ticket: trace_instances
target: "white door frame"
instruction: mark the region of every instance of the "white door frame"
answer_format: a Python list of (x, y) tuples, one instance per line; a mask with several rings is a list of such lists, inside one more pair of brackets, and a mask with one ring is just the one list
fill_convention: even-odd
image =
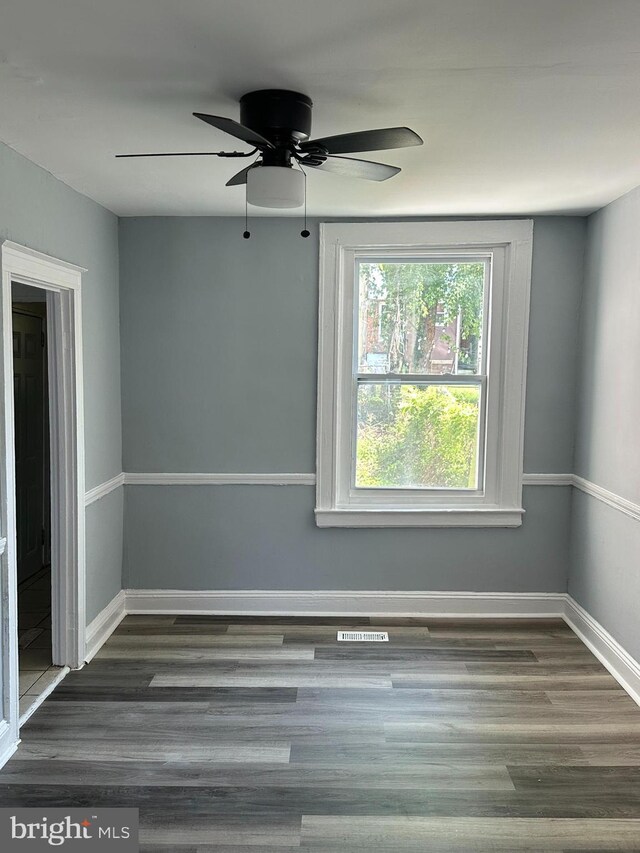
[(3, 241), (0, 248), (2, 283), (1, 301), (2, 379), (4, 412), (0, 425), (0, 458), (3, 471), (0, 484), (0, 615), (2, 622), (2, 702), (0, 718), (0, 767), (4, 751), (14, 749), (19, 737), (16, 515), (15, 497), (14, 413), (11, 284), (16, 281), (46, 291), (50, 406), (52, 547), (52, 618), (53, 664), (75, 668), (82, 666), (85, 655), (85, 490), (82, 346), (81, 280), (84, 269), (9, 241)]

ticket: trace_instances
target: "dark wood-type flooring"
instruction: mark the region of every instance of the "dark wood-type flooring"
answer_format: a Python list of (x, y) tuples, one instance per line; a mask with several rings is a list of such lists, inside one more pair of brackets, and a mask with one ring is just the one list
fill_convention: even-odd
[[(427, 851), (431, 853), (482, 853), (486, 851), (640, 851), (640, 710), (594, 657), (561, 621), (452, 621), (432, 619), (330, 619), (130, 616), (123, 622), (95, 659), (81, 671), (70, 673), (23, 728), (20, 749), (0, 773), (0, 805), (121, 806), (140, 808), (141, 850), (188, 853), (283, 853), (297, 847), (318, 853)], [(370, 625), (390, 631), (390, 643), (336, 643), (336, 629)]]

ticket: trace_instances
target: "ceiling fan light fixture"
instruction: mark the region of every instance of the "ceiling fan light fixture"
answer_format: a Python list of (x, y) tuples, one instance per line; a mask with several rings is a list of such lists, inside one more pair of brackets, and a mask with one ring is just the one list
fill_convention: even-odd
[(252, 205), (269, 208), (293, 208), (301, 206), (304, 201), (304, 176), (302, 171), (290, 167), (276, 166), (262, 166), (251, 169), (247, 174), (247, 201)]

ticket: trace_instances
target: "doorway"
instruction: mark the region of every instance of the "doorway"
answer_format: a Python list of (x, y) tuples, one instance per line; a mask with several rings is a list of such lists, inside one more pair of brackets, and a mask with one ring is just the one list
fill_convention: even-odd
[(14, 398), (14, 437), (15, 459), (19, 676), (19, 712), (23, 717), (59, 675), (62, 668), (53, 665), (52, 638), (52, 585), (55, 581), (51, 571), (51, 506), (47, 315), (46, 291), (12, 282), (12, 331)]
[(83, 268), (8, 241), (0, 242), (2, 285), (0, 305), (2, 354), (0, 376), (4, 405), (0, 413), (0, 616), (1, 623), (0, 666), (3, 675), (0, 696), (0, 765), (16, 749), (21, 725), (70, 668), (82, 667), (85, 657), (85, 501), (81, 288)]

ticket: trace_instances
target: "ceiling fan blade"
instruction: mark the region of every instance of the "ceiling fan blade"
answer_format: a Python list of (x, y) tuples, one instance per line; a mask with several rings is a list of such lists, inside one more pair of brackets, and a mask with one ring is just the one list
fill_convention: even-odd
[(242, 185), (246, 184), (248, 172), (257, 166), (253, 163), (246, 167), (239, 172), (234, 175), (228, 182), (227, 180), (226, 186), (233, 186)]
[(302, 167), (307, 166), (345, 176), (377, 181), (384, 181), (394, 176), (400, 172), (400, 168), (386, 164), (370, 161), (331, 155), (328, 159), (319, 164), (305, 163), (304, 159), (300, 160)]
[(273, 149), (274, 145), (267, 139), (260, 134), (241, 124), (233, 120), (228, 118), (199, 113), (193, 113), (193, 115), (212, 126), (217, 128), (260, 149)]
[(118, 154), (114, 156), (117, 158), (129, 158), (152, 157), (165, 157), (188, 156), (230, 156), (225, 152), (169, 152), (165, 153), (146, 153), (124, 154)]
[(301, 152), (311, 151), (317, 146), (324, 149), (328, 154), (337, 154), (394, 149), (424, 144), (422, 138), (408, 127), (395, 127), (381, 129), (369, 130), (321, 138), (304, 142), (300, 146)]

